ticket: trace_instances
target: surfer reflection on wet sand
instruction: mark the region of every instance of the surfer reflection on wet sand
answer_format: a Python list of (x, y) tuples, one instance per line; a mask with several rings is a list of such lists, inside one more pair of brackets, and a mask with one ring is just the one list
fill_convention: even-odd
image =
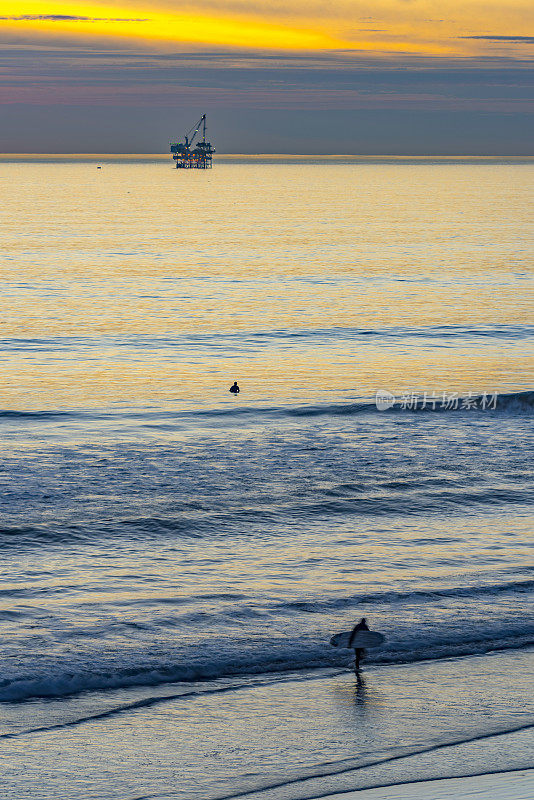
[[(352, 648), (354, 639), (356, 635), (359, 631), (370, 631), (364, 616), (360, 621), (353, 629), (350, 636), (348, 646)], [(355, 647), (355, 671), (358, 677), (359, 676), (360, 668), (360, 663), (361, 659), (365, 656), (365, 649), (360, 647)]]
[(333, 685), (333, 697), (335, 702), (334, 713), (351, 732), (358, 731), (361, 725), (373, 720), (380, 711), (383, 702), (380, 694), (377, 690), (372, 679), (357, 674), (355, 680), (345, 676)]
[(366, 693), (366, 683), (364, 679), (358, 671), (356, 677), (355, 702), (357, 707), (362, 711), (364, 711), (367, 698)]

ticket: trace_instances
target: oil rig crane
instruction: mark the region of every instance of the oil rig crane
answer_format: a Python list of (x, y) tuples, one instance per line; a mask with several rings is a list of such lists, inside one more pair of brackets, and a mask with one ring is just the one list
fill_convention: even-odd
[[(204, 114), (200, 119), (188, 132), (184, 138), (184, 142), (176, 143), (171, 143), (170, 149), (173, 154), (173, 158), (176, 163), (176, 168), (181, 169), (212, 169), (212, 155), (215, 151), (210, 142), (206, 142), (206, 115)], [(195, 143), (195, 141), (200, 131), (202, 138)]]

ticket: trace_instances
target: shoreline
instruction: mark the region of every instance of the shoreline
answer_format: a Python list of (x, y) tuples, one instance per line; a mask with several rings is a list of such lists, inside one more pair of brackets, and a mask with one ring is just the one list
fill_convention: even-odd
[[(5, 773), (17, 773), (5, 791), (6, 800), (25, 800), (33, 795), (23, 789), (39, 780), (50, 797), (58, 790), (56, 775), (75, 763), (94, 789), (90, 800), (122, 800), (143, 795), (158, 800), (317, 800), (322, 797), (335, 800), (404, 798), (402, 785), (410, 785), (410, 797), (429, 800), (428, 789), (442, 779), (531, 769), (534, 740), (534, 649), (406, 664), (368, 666), (359, 682), (351, 672), (233, 688), (212, 692), (218, 681), (199, 685), (197, 694), (178, 695), (185, 685), (167, 685), (175, 694), (151, 698), (147, 689), (86, 694), (55, 701), (33, 701), (11, 710), (26, 714), (26, 729), (2, 740)], [(48, 730), (29, 730), (37, 720), (55, 722)], [(42, 777), (42, 761), (56, 764), (55, 772)], [(70, 794), (68, 781), (60, 791)]]
[(534, 769), (518, 769), (478, 773), (450, 778), (435, 778), (371, 787), (367, 789), (352, 791), (311, 798), (308, 800), (412, 800), (440, 800), (445, 797), (452, 797), (456, 800), (468, 800), (476, 795), (477, 800), (526, 800), (534, 795)]

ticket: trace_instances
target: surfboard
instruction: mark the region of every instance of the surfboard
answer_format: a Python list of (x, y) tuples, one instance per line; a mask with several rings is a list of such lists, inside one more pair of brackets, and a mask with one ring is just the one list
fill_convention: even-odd
[[(379, 632), (360, 630), (355, 635), (352, 643), (350, 647), (355, 649), (358, 648), (372, 648), (380, 646), (385, 640), (385, 636)], [(349, 648), (349, 641), (352, 631), (347, 631), (334, 635), (330, 640), (330, 644), (335, 647), (344, 648)]]

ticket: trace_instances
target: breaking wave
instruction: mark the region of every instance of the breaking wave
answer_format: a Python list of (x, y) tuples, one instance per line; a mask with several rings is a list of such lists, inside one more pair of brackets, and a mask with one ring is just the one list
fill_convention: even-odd
[[(308, 674), (310, 670), (348, 668), (352, 651), (333, 648), (328, 644), (333, 628), (344, 624), (331, 612), (370, 603), (382, 620), (380, 627), (386, 635), (386, 644), (379, 649), (368, 651), (368, 664), (395, 664), (484, 654), (493, 651), (534, 647), (534, 620), (527, 612), (517, 615), (470, 616), (469, 600), (479, 608), (485, 594), (484, 607), (491, 608), (493, 598), (506, 595), (525, 595), (534, 589), (534, 580), (401, 592), (379, 592), (326, 600), (266, 604), (262, 607), (243, 598), (203, 614), (194, 614), (182, 608), (178, 597), (176, 612), (159, 621), (155, 618), (134, 647), (131, 641), (123, 651), (117, 645), (102, 649), (99, 638), (85, 638), (83, 650), (31, 662), (4, 669), (0, 687), (0, 702), (13, 702), (42, 697), (53, 698), (89, 691), (178, 683), (195, 684), (205, 681), (275, 675), (288, 672)], [(318, 628), (314, 633), (301, 615), (288, 626), (290, 616), (318, 613)], [(424, 623), (423, 606), (433, 602), (438, 603), (437, 617)], [(409, 617), (414, 606), (420, 623), (415, 641)], [(442, 615), (446, 621), (452, 617), (460, 621), (455, 625), (439, 622)]]
[[(0, 702), (19, 702), (37, 698), (58, 698), (83, 692), (146, 686), (157, 686), (170, 683), (194, 683), (234, 677), (262, 676), (327, 668), (349, 668), (351, 657), (350, 650), (338, 651), (323, 644), (315, 646), (298, 642), (284, 646), (273, 641), (269, 658), (265, 656), (265, 647), (242, 655), (235, 654), (215, 659), (200, 659), (191, 653), (192, 661), (182, 660), (172, 664), (172, 654), (155, 664), (128, 663), (111, 669), (98, 664), (97, 653), (87, 663), (47, 669), (42, 674), (36, 673), (11, 680), (5, 679), (0, 682)], [(459, 643), (445, 640), (429, 641), (414, 650), (413, 643), (404, 642), (404, 646), (391, 647), (378, 654), (370, 655), (367, 664), (396, 664), (486, 654), (492, 651), (534, 647), (534, 624), (528, 632), (495, 638), (483, 636)], [(214, 641), (214, 651), (219, 643)]]

